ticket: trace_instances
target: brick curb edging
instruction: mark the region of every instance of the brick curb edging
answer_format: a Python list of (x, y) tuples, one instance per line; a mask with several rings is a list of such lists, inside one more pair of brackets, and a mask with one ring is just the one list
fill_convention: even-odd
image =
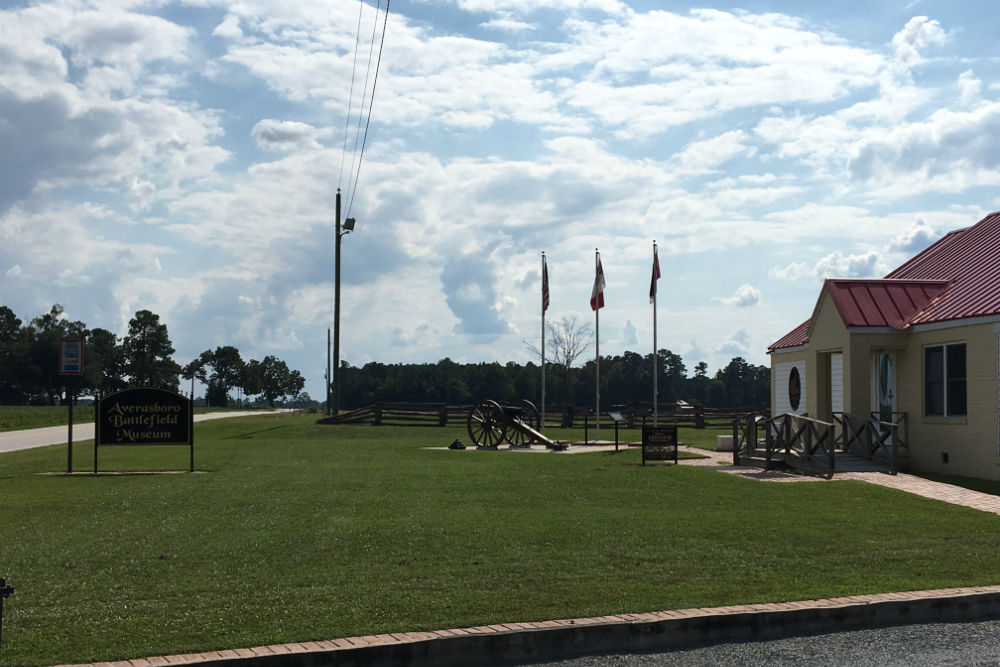
[(397, 633), (202, 653), (156, 657), (62, 667), (148, 667), (166, 665), (192, 665), (198, 667), (306, 667), (494, 665), (543, 661), (589, 654), (666, 650), (706, 643), (764, 640), (789, 636), (931, 622), (971, 621), (1000, 618), (1000, 586), (976, 587), (868, 595), (784, 603), (772, 603), (524, 623), (514, 623), (427, 632)]

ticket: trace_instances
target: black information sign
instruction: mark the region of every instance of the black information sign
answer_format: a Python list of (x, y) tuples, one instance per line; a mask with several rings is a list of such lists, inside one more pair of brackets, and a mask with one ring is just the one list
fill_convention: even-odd
[(193, 473), (193, 410), (192, 401), (184, 396), (167, 390), (146, 387), (123, 390), (98, 399), (95, 412), (95, 451), (94, 472), (97, 473), (97, 451), (100, 446), (117, 445), (188, 445), (191, 449), (191, 469)]
[(678, 461), (678, 449), (677, 428), (676, 424), (666, 426), (645, 426), (642, 430), (642, 465), (645, 465), (647, 460), (652, 461), (667, 461), (672, 460), (676, 465)]

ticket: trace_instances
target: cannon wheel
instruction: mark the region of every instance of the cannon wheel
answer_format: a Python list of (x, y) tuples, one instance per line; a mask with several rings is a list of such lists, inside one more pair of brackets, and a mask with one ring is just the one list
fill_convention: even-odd
[[(522, 400), (516, 405), (522, 409), (519, 418), (521, 422), (533, 429), (538, 430), (540, 423), (540, 413), (533, 403), (527, 400)], [(527, 433), (518, 429), (515, 425), (511, 425), (507, 434), (512, 447), (522, 447), (529, 446), (534, 441), (534, 437)]]
[(495, 448), (506, 440), (506, 432), (507, 428), (506, 419), (499, 404), (491, 400), (487, 400), (474, 405), (468, 415), (467, 422), (468, 434), (477, 447), (486, 447)]

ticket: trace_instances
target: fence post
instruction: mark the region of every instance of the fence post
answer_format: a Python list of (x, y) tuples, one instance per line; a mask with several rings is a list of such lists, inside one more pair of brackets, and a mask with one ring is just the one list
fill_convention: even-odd
[(733, 457), (733, 465), (739, 465), (739, 451), (741, 447), (741, 442), (739, 438), (739, 416), (734, 416), (732, 424)]
[(695, 405), (695, 429), (705, 429), (705, 413), (704, 406), (700, 405)]
[(380, 426), (382, 422), (382, 403), (376, 403), (374, 407), (374, 411), (372, 421), (373, 426)]
[(439, 426), (447, 426), (448, 420), (448, 405), (442, 405), (439, 411)]

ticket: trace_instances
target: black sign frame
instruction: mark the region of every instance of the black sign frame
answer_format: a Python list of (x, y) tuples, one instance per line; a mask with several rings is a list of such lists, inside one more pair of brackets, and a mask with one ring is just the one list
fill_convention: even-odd
[(646, 466), (646, 461), (673, 461), (675, 465), (679, 463), (678, 458), (678, 429), (677, 424), (661, 426), (642, 426), (642, 465)]
[(137, 387), (109, 394), (97, 400), (95, 407), (94, 473), (98, 473), (98, 452), (101, 446), (132, 446), (187, 445), (190, 450), (190, 472), (194, 472), (194, 419), (193, 400), (173, 391), (150, 387)]

